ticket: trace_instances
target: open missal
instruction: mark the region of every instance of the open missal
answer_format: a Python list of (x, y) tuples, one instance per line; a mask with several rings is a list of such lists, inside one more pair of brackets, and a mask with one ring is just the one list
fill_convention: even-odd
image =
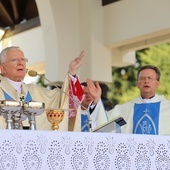
[(126, 122), (122, 117), (118, 117), (116, 118), (115, 118), (107, 122), (93, 130), (93, 132), (111, 132), (115, 130), (115, 125), (118, 125), (120, 127), (126, 124)]

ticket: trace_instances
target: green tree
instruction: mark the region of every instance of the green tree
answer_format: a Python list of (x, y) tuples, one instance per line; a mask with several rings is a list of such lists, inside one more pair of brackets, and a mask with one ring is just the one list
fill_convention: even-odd
[(44, 88), (49, 87), (43, 82), (45, 82), (44, 77), (44, 75), (41, 76), (40, 75), (36, 83), (36, 84), (42, 87), (46, 87)]
[(112, 83), (110, 86), (110, 91), (108, 95), (109, 99), (111, 99), (112, 100), (114, 105), (118, 104), (119, 103), (123, 103), (132, 100), (139, 95), (139, 91), (137, 87), (136, 86), (136, 77), (138, 69), (142, 66), (150, 64), (156, 66), (160, 69), (161, 73), (161, 86), (158, 88), (157, 93), (160, 94), (164, 94), (169, 100), (170, 98), (170, 93), (169, 89), (170, 83), (170, 71), (169, 67), (170, 61), (170, 43), (163, 43), (165, 44), (161, 44), (154, 46), (152, 46), (146, 49), (140, 50), (136, 52), (136, 61), (135, 65), (126, 67), (113, 67), (112, 70), (112, 75), (113, 75), (112, 79)]

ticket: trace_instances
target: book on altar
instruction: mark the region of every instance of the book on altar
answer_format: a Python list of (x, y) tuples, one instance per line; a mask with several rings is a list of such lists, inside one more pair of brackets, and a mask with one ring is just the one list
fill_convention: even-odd
[(94, 129), (93, 132), (112, 132), (117, 131), (114, 129), (118, 128), (117, 129), (121, 128), (120, 129), (122, 128), (120, 127), (126, 124), (126, 121), (122, 118), (124, 117), (117, 117), (113, 119), (112, 119), (109, 121)]

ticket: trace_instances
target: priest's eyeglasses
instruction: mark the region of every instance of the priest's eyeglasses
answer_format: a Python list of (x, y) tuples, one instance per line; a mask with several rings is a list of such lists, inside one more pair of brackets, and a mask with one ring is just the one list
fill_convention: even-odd
[(27, 58), (13, 58), (7, 61), (2, 63), (3, 64), (10, 62), (16, 64), (20, 62), (20, 63), (24, 63), (24, 64), (29, 61), (28, 60)]
[(139, 79), (140, 81), (144, 81), (149, 80), (150, 81), (157, 80), (157, 79), (151, 76), (143, 76), (139, 77)]

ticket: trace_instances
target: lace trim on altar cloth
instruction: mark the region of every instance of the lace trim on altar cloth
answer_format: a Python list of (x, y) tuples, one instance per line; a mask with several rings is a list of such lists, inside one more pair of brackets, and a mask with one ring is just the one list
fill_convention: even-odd
[[(106, 134), (102, 138), (98, 135), (94, 136), (83, 133), (82, 139), (75, 139), (75, 135), (64, 133), (58, 137), (54, 137), (53, 139), (49, 139), (49, 136), (41, 134), (36, 135), (31, 138), (26, 139), (26, 137), (17, 133), (8, 139), (0, 140), (0, 169), (9, 170), (17, 169), (34, 170), (42, 170), (46, 169), (53, 170), (87, 170), (91, 169), (98, 170), (124, 170), (139, 169), (144, 170), (156, 169), (160, 170), (165, 169), (170, 169), (169, 163), (170, 161), (170, 137), (166, 137), (163, 143), (158, 141), (148, 135), (148, 139), (144, 141), (140, 140), (143, 138), (137, 138), (130, 136), (125, 137)], [(122, 138), (118, 141), (116, 140)]]

